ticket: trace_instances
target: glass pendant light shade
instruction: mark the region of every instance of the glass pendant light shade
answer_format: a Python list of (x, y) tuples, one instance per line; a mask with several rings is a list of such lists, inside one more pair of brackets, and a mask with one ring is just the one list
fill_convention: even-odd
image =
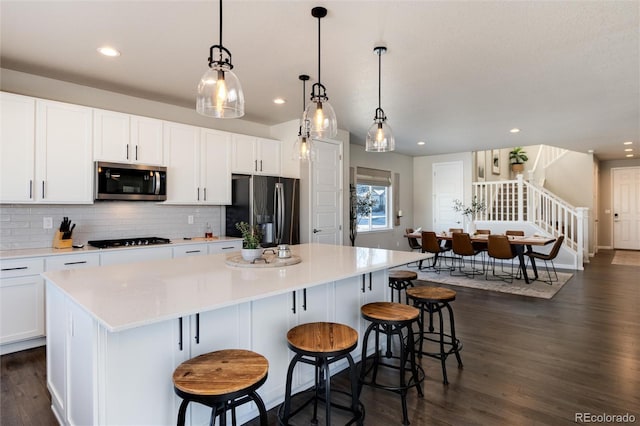
[(378, 121), (373, 123), (369, 129), (366, 138), (366, 152), (386, 152), (395, 150), (395, 140), (391, 128), (386, 121)]
[(309, 135), (313, 138), (334, 138), (337, 134), (337, 120), (335, 112), (332, 106), (326, 101), (318, 100), (312, 98), (311, 102), (307, 105), (303, 118), (309, 122)]
[(314, 146), (310, 137), (303, 135), (299, 135), (294, 145), (293, 154), (293, 160), (310, 161), (315, 161), (316, 155), (315, 151)]
[(236, 75), (230, 69), (224, 69), (224, 66), (214, 64), (202, 77), (198, 85), (198, 90), (196, 108), (197, 112), (203, 115), (216, 118), (238, 118), (244, 116), (244, 95), (239, 81)]

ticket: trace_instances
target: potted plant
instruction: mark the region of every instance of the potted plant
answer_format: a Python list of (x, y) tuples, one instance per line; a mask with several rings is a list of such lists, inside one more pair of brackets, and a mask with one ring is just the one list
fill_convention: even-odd
[(514, 147), (509, 153), (509, 157), (511, 165), (512, 171), (517, 173), (521, 173), (524, 169), (524, 162), (528, 161), (528, 157), (526, 153), (522, 147)]
[(475, 215), (482, 212), (486, 211), (486, 206), (484, 200), (478, 200), (478, 196), (474, 196), (472, 200), (471, 206), (468, 207), (463, 205), (459, 199), (454, 200), (453, 210), (462, 214), (464, 217), (467, 227), (467, 232), (471, 235), (475, 234), (476, 229), (475, 224)]
[(248, 261), (252, 261), (262, 256), (262, 249), (260, 246), (262, 235), (261, 229), (258, 225), (252, 226), (245, 222), (240, 222), (235, 224), (235, 227), (241, 232), (243, 240), (243, 246), (241, 253), (244, 260)]
[(372, 209), (376, 203), (371, 197), (371, 193), (368, 192), (357, 194), (356, 185), (350, 184), (350, 238), (352, 246), (355, 246), (355, 240), (357, 236), (357, 227), (359, 219), (370, 214)]

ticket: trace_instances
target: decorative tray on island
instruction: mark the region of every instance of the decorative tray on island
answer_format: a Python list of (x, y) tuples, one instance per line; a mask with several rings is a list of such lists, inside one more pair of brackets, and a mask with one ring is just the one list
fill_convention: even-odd
[(237, 253), (238, 254), (229, 255), (225, 262), (228, 265), (237, 267), (252, 268), (270, 268), (288, 266), (300, 263), (302, 258), (294, 254), (287, 258), (280, 258), (276, 255), (267, 253), (263, 253), (260, 257), (250, 261), (244, 260), (241, 254)]

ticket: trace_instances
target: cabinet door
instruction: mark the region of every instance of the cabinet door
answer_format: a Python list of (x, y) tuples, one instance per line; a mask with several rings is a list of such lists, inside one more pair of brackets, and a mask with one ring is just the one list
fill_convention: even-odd
[(203, 191), (201, 201), (207, 204), (224, 205), (231, 204), (231, 139), (230, 134), (202, 128), (200, 144), (200, 185)]
[(177, 246), (173, 248), (173, 257), (175, 258), (191, 256), (205, 255), (209, 253), (207, 253), (207, 244), (189, 244), (187, 245)]
[(257, 153), (256, 157), (257, 161), (257, 173), (260, 174), (275, 176), (280, 176), (281, 170), (281, 141), (276, 140), (257, 138)]
[[(364, 332), (361, 328), (361, 317), (360, 310), (362, 303), (362, 298), (367, 287), (363, 283), (362, 276), (356, 276), (335, 282), (334, 289), (334, 322), (344, 324), (350, 326), (358, 332), (359, 338), (358, 348), (361, 348), (361, 339)], [(359, 352), (357, 351), (351, 355), (356, 359)]]
[(93, 156), (94, 160), (99, 161), (125, 162), (130, 161), (132, 147), (130, 141), (130, 115), (107, 110), (93, 109)]
[(102, 266), (117, 264), (121, 264), (132, 263), (151, 260), (169, 259), (172, 258), (172, 249), (169, 247), (140, 248), (140, 249), (133, 248), (122, 250), (105, 252), (100, 254), (101, 262)]
[(167, 168), (167, 203), (187, 203), (192, 204), (199, 201), (202, 196), (199, 186), (199, 170), (200, 158), (199, 144), (200, 128), (168, 122), (164, 122), (164, 158)]
[(44, 280), (38, 275), (13, 278), (4, 278), (0, 280), (0, 344), (9, 343), (44, 336), (45, 332), (44, 313)]
[(258, 170), (257, 166), (256, 151), (256, 137), (238, 134), (233, 134), (232, 139), (232, 172), (234, 173), (255, 174)]
[(37, 198), (40, 202), (53, 203), (81, 204), (93, 202), (93, 171), (91, 138), (92, 118), (92, 109), (84, 107), (52, 101), (36, 100), (36, 190)]
[(235, 251), (240, 251), (242, 248), (242, 240), (236, 240), (232, 241), (223, 241), (209, 244), (209, 254), (224, 253), (229, 253)]
[(35, 142), (35, 99), (28, 97), (0, 92), (0, 202), (7, 203), (17, 203), (30, 202), (34, 200), (34, 164)]
[(50, 256), (45, 259), (45, 270), (50, 271), (72, 269), (77, 269), (96, 266), (100, 265), (99, 253), (89, 253), (91, 254), (86, 254)]
[(163, 122), (160, 120), (138, 116), (131, 116), (131, 136), (132, 154), (131, 152), (132, 161), (144, 164), (159, 165), (163, 165)]

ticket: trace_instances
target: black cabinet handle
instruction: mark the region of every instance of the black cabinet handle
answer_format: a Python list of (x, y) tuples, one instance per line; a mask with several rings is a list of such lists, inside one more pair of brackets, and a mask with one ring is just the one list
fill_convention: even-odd
[(292, 311), (295, 315), (296, 311), (296, 293), (294, 290), (292, 293), (292, 299), (293, 297), (292, 304)]
[(372, 274), (370, 271), (369, 276), (369, 290), (372, 291)]
[(182, 351), (183, 349), (183, 319), (181, 316), (179, 319), (179, 350)]
[(260, 162), (260, 171), (263, 171), (263, 163), (261, 159)]
[(197, 201), (201, 200), (200, 199), (200, 189), (198, 186), (197, 191)]
[(129, 144), (126, 144), (126, 158), (128, 161), (129, 157)]
[(45, 196), (45, 182), (43, 179), (42, 184), (42, 197), (44, 200)]
[(199, 313), (197, 313), (196, 316), (196, 329), (195, 338), (196, 344), (198, 344), (200, 343), (200, 339), (199, 332), (200, 331), (199, 326)]
[(258, 171), (257, 164), (257, 160), (254, 160), (254, 171)]
[(88, 262), (86, 261), (77, 261), (73, 262), (65, 262), (64, 265), (70, 265), (81, 264), (85, 264)]
[(185, 252), (188, 254), (191, 253), (199, 253), (202, 251), (200, 250), (189, 250)]
[(204, 191), (204, 201), (208, 200), (207, 199), (207, 190), (205, 186)]
[(362, 293), (365, 293), (365, 276), (363, 273), (362, 278), (362, 285), (361, 289)]
[(135, 150), (135, 160), (138, 160), (138, 145), (136, 145)]
[(227, 247), (223, 247), (220, 249), (224, 250), (228, 250), (236, 248), (233, 246), (229, 246)]
[(1, 269), (1, 271), (5, 271), (20, 270), (25, 270), (29, 268), (27, 266), (23, 266), (23, 267), (4, 268)]
[(306, 289), (307, 288), (303, 289), (303, 308), (305, 312), (307, 309), (307, 294)]
[(33, 197), (33, 182), (31, 179), (29, 182), (29, 199), (32, 199)]

